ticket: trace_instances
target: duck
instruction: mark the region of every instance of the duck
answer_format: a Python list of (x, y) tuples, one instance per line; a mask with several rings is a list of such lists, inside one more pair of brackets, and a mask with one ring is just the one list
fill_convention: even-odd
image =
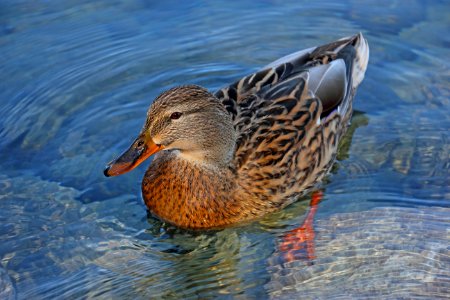
[(339, 142), (347, 130), (352, 114), (352, 102), (358, 86), (363, 80), (369, 57), (369, 46), (362, 34), (358, 33), (327, 44), (302, 50), (283, 57), (225, 87), (213, 92), (197, 85), (184, 85), (171, 88), (154, 99), (147, 113), (145, 122), (138, 136), (124, 153), (106, 165), (104, 172), (106, 177), (121, 175), (133, 169), (153, 155), (153, 159), (142, 180), (142, 197), (150, 213), (164, 222), (187, 230), (203, 230), (216, 229), (253, 221), (267, 214), (281, 209), (299, 199), (320, 182), (330, 169), (336, 156)]

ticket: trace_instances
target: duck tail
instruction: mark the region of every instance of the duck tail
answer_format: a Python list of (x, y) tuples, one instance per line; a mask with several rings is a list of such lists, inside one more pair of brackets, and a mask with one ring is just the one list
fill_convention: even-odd
[(367, 68), (369, 57), (369, 47), (367, 41), (363, 36), (361, 32), (354, 36), (353, 45), (356, 51), (356, 55), (354, 57), (352, 75), (353, 79), (352, 84), (353, 89), (357, 88), (364, 78), (365, 72)]

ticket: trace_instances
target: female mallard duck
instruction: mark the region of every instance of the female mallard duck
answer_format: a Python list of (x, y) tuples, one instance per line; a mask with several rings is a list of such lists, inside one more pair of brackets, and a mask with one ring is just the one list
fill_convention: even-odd
[(357, 87), (363, 79), (369, 56), (368, 44), (360, 33), (325, 45), (300, 51), (279, 59), (262, 69), (212, 94), (202, 87), (191, 85), (172, 88), (156, 98), (147, 113), (147, 119), (138, 137), (126, 152), (108, 164), (104, 172), (106, 176), (120, 175), (131, 170), (152, 155), (156, 154), (144, 177), (142, 184), (142, 193), (148, 209), (162, 220), (183, 228), (196, 229), (216, 228), (246, 220), (251, 220), (290, 204), (322, 178), (330, 168), (337, 151), (338, 142), (345, 132), (352, 113), (352, 101)]

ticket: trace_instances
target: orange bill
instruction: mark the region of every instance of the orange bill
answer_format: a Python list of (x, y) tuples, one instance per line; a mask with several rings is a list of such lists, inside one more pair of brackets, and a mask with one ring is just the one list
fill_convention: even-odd
[(108, 177), (120, 175), (132, 170), (149, 157), (164, 148), (160, 145), (155, 144), (151, 138), (144, 135), (139, 136), (125, 152), (117, 158), (109, 163), (106, 167), (104, 171), (104, 175)]

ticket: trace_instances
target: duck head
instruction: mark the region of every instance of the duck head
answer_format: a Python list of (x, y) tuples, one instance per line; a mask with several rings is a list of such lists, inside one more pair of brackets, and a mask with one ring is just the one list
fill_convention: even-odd
[(104, 171), (105, 176), (114, 176), (123, 174), (133, 169), (152, 155), (160, 151), (174, 151), (182, 158), (197, 163), (219, 166), (228, 164), (231, 160), (234, 153), (236, 138), (231, 117), (219, 100), (205, 89), (194, 85), (173, 88), (163, 93), (155, 99), (148, 111), (146, 121), (139, 135), (125, 152), (107, 165)]

